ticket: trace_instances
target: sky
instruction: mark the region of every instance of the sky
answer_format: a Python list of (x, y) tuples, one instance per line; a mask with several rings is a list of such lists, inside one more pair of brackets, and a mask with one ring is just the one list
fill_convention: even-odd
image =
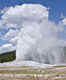
[[(66, 19), (65, 20), (66, 16), (66, 0), (0, 0), (0, 19), (2, 22), (3, 16), (9, 8), (10, 7), (14, 7), (18, 5), (20, 6), (21, 5), (25, 3), (28, 4), (29, 3), (36, 4), (40, 4), (48, 8), (49, 10), (49, 20), (57, 24), (59, 24), (59, 21), (60, 23), (63, 19), (64, 20), (64, 24), (65, 24), (64, 26), (66, 25), (66, 23), (65, 25)], [(11, 35), (9, 39), (6, 38), (9, 37), (9, 34), (16, 34), (14, 35), (16, 36), (17, 35), (16, 33), (20, 32), (19, 31), (19, 27), (18, 30), (13, 27), (11, 27), (7, 29), (6, 28), (6, 25), (7, 27), (8, 25), (5, 24), (7, 23), (3, 23), (3, 24), (3, 26), (1, 25), (0, 23), (1, 28), (0, 29), (0, 47), (4, 47), (2, 48), (4, 49), (1, 48), (0, 51), (8, 51), (11, 46), (12, 46), (10, 41), (11, 38), (14, 37), (13, 35), (12, 36)], [(66, 40), (66, 35), (65, 34), (66, 32), (61, 32), (60, 35), (62, 38), (62, 39)], [(12, 49), (15, 49), (16, 41), (15, 43), (13, 42), (13, 43), (14, 48)], [(14, 26), (17, 24), (13, 25), (11, 24), (10, 26)], [(16, 37), (15, 37), (15, 41), (16, 40), (17, 37)], [(13, 38), (11, 41), (14, 41)], [(64, 28), (66, 31), (66, 28), (64, 27)], [(3, 28), (4, 25), (5, 27), (4, 29), (4, 26)], [(4, 38), (2, 37), (5, 36)], [(6, 48), (9, 47), (8, 49)], [(5, 35), (6, 33), (6, 37)]]

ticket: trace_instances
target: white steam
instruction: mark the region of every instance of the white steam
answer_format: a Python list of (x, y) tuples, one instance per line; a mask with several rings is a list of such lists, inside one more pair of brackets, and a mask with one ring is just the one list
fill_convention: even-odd
[(16, 59), (18, 61), (24, 61), (22, 60), (29, 61), (34, 61), (42, 63), (51, 64), (59, 64), (64, 62), (64, 50), (63, 48), (66, 44), (66, 42), (64, 40), (60, 40), (58, 37), (59, 32), (64, 29), (62, 27), (64, 26), (57, 25), (53, 23), (48, 20), (48, 9), (41, 5), (37, 4), (34, 5), (30, 4), (26, 4), (24, 5), (23, 5), (21, 10), (22, 14), (21, 19), (22, 17), (22, 28), (20, 33), (19, 34), (18, 42), (17, 46)]
[[(66, 63), (66, 58), (63, 47), (66, 46), (66, 42), (63, 38), (63, 41), (60, 37), (60, 32), (63, 32), (64, 30), (64, 26), (62, 21), (61, 20), (60, 24), (56, 25), (56, 24), (48, 20), (48, 18), (49, 10), (45, 7), (39, 4), (26, 4), (19, 6), (11, 7), (7, 9), (3, 12), (5, 14), (2, 17), (1, 21), (0, 19), (0, 29), (3, 28), (8, 30), (8, 32), (3, 36), (2, 37), (3, 40), (9, 40), (10, 44), (17, 44), (16, 55), (16, 62), (12, 63), (15, 64), (20, 64), (20, 65), (25, 63), (26, 64), (31, 64), (31, 65), (36, 62), (48, 64), (57, 64)], [(21, 29), (20, 34), (19, 31), (20, 29)], [(19, 33), (19, 37), (18, 34), (18, 32)], [(23, 60), (24, 62), (24, 63), (22, 62)], [(17, 41), (18, 39), (18, 43)], [(35, 62), (32, 62), (33, 61)]]

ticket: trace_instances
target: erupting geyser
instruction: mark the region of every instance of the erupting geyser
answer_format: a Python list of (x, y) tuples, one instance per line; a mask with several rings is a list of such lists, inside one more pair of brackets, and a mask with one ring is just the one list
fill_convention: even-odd
[(37, 4), (24, 4), (23, 6), (22, 4), (22, 8), (21, 10), (22, 14), (21, 19), (22, 17), (22, 28), (19, 34), (19, 36), (17, 44), (16, 59), (18, 61), (33, 61), (41, 63), (50, 64), (60, 64), (65, 62), (64, 50), (63, 48), (65, 43), (63, 42), (65, 41), (63, 41), (58, 38), (58, 34), (60, 31), (61, 26), (57, 26), (57, 25), (53, 23), (48, 20), (48, 9), (41, 5)]

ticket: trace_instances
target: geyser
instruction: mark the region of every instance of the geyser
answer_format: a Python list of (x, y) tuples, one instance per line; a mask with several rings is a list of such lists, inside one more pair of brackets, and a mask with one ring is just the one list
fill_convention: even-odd
[(58, 35), (61, 30), (61, 26), (59, 26), (55, 24), (48, 20), (48, 9), (45, 7), (41, 5), (37, 4), (25, 4), (21, 6), (23, 7), (21, 9), (22, 17), (21, 15), (22, 20), (22, 24), (21, 24), (22, 26), (21, 31), (20, 31), (18, 40), (17, 44), (16, 59), (18, 61), (31, 61), (47, 64), (59, 64), (64, 63), (65, 59), (64, 61), (65, 57), (64, 59), (65, 56), (64, 55), (64, 50), (63, 48), (65, 43), (63, 43), (65, 42), (59, 39), (61, 38), (58, 38)]

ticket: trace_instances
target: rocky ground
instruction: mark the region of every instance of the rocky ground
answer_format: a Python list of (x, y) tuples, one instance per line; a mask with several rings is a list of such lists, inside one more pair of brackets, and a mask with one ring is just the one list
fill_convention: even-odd
[(56, 66), (48, 68), (38, 68), (34, 67), (20, 66), (0, 66), (0, 80), (66, 80), (66, 66)]

